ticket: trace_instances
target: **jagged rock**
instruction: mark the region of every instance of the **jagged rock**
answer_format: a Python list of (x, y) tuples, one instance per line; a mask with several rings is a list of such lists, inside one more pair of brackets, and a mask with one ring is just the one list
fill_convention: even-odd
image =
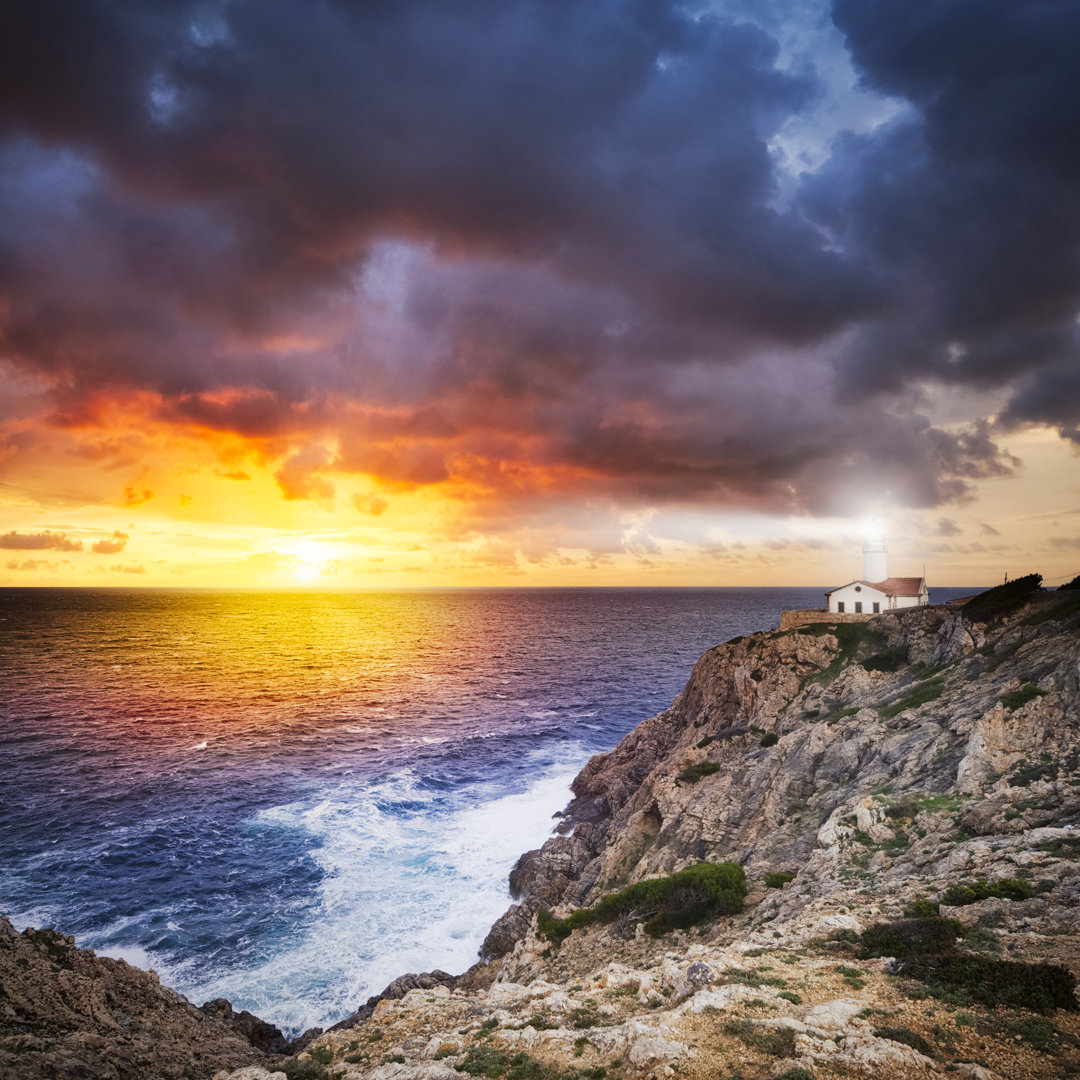
[(411, 990), (430, 990), (437, 987), (452, 989), (458, 978), (438, 969), (431, 972), (415, 973), (408, 973), (395, 979), (380, 993), (369, 998), (364, 1006), (339, 1023), (334, 1025), (330, 1030), (335, 1031), (354, 1027), (358, 1023), (371, 1017), (380, 1001), (403, 999)]
[(227, 999), (218, 998), (204, 1004), (200, 1009), (203, 1013), (219, 1017), (244, 1036), (251, 1045), (266, 1053), (275, 1054), (284, 1054), (290, 1051), (290, 1043), (276, 1026), (270, 1024), (246, 1010), (236, 1013)]
[[(203, 1013), (177, 992), (161, 986), (156, 975), (75, 946), (74, 939), (50, 930), (29, 929), (17, 934), (9, 921), (0, 917), (0, 1079), (5, 1080), (33, 1080), (37, 1078), (78, 1077), (88, 1080), (112, 1080), (140, 1076), (182, 1076), (205, 1079), (223, 1067), (234, 1068), (268, 1060), (218, 1007)], [(253, 1017), (252, 1031), (260, 1023)]]

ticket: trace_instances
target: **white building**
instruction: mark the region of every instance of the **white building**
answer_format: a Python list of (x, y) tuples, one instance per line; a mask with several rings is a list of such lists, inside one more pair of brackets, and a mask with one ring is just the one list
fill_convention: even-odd
[(929, 594), (924, 577), (888, 577), (887, 572), (887, 548), (883, 532), (875, 524), (863, 540), (863, 578), (832, 590), (826, 593), (829, 612), (840, 614), (879, 614), (891, 610), (925, 605), (929, 603)]

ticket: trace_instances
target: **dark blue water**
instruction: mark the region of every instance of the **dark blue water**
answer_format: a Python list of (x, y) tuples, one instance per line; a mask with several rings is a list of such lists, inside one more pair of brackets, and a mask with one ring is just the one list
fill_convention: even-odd
[(823, 589), (539, 589), (356, 593), (0, 589), (0, 910), (17, 925), (55, 926), (102, 952), (151, 968), (197, 1002), (222, 995), (291, 1031), (335, 1022), (404, 970), (469, 967), (490, 924), (507, 907), (506, 874), (519, 853), (544, 841), (577, 769), (644, 719), (667, 707), (702, 651), (737, 634), (775, 626), (782, 608), (818, 605)]

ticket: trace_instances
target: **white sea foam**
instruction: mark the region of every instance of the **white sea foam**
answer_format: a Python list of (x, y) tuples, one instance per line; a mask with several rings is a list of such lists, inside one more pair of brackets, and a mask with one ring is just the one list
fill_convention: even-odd
[[(253, 824), (300, 830), (319, 842), (312, 854), (323, 872), (313, 918), (301, 926), (288, 944), (260, 966), (180, 988), (197, 1002), (223, 995), (293, 1033), (342, 1018), (401, 973), (439, 968), (457, 973), (473, 964), (487, 928), (508, 907), (507, 874), (521, 851), (540, 845), (552, 829), (552, 813), (566, 803), (569, 783), (586, 758), (579, 746), (566, 746), (519, 792), (472, 792), (457, 805), (435, 807), (411, 770), (402, 770), (380, 783), (345, 785), (314, 802), (278, 806), (258, 814)], [(401, 813), (383, 809), (400, 803), (421, 804), (425, 809)]]
[(124, 961), (132, 966), (145, 970), (149, 970), (154, 966), (149, 954), (145, 949), (136, 945), (115, 945), (111, 946), (105, 946), (96, 950), (97, 955)]

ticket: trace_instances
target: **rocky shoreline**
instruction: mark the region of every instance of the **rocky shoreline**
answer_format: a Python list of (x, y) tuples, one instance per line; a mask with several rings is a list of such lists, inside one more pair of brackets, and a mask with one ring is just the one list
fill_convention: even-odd
[[(52, 931), (15, 931), (0, 923), (0, 1077), (171, 1077), (246, 1080), (341, 1077), (347, 1080), (450, 1080), (468, 1075), (515, 1080), (634, 1080), (653, 1076), (712, 1077), (955, 1076), (1017, 1078), (1080, 1075), (1080, 1019), (1069, 1006), (1030, 1010), (961, 987), (947, 992), (903, 975), (903, 964), (868, 948), (870, 926), (916, 924), (912, 911), (952, 928), (946, 947), (958, 966), (1001, 973), (1052, 972), (1059, 981), (1080, 973), (1080, 594), (1031, 592), (976, 611), (950, 607), (915, 609), (856, 624), (813, 624), (737, 638), (704, 654), (679, 698), (581, 770), (555, 837), (520, 858), (509, 880), (515, 902), (490, 930), (480, 962), (460, 977), (438, 972), (404, 976), (329, 1032), (310, 1032), (291, 1046), (270, 1026), (219, 1001), (197, 1008), (147, 973), (92, 954)], [(744, 911), (653, 938), (634, 922), (577, 929), (560, 943), (537, 932), (540, 909), (564, 916), (626, 886), (706, 861), (741, 866), (749, 888)], [(949, 889), (963, 882), (987, 885), (962, 897)]]

